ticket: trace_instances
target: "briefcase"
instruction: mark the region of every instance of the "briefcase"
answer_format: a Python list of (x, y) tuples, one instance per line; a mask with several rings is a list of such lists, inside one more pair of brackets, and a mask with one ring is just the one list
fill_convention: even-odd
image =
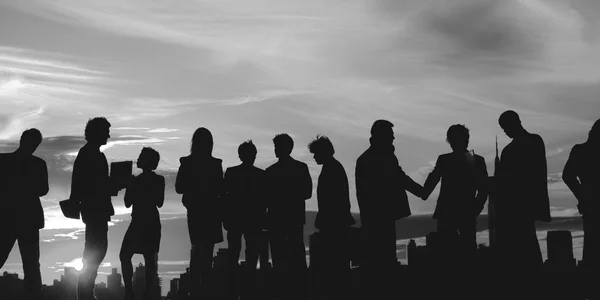
[(74, 200), (70, 199), (66, 199), (59, 202), (60, 207), (62, 212), (65, 217), (73, 219), (80, 219), (80, 214), (81, 210), (80, 203)]

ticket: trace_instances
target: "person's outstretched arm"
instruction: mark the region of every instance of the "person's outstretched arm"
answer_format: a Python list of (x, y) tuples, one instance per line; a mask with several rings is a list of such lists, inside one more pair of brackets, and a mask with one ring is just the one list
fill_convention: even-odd
[(302, 181), (303, 180), (301, 188), (302, 196), (303, 199), (306, 200), (310, 199), (312, 196), (313, 185), (309, 170), (307, 165), (303, 163), (303, 177)]
[(135, 176), (132, 175), (132, 180), (131, 178), (130, 184), (127, 188), (125, 192), (124, 199), (124, 203), (127, 209), (128, 208), (132, 206), (137, 195), (136, 196), (138, 187), (134, 184), (135, 180)]
[(401, 180), (403, 181), (402, 183), (405, 189), (406, 190), (410, 192), (414, 195), (423, 199), (425, 192), (423, 186), (417, 183), (409, 176), (404, 172), (400, 166), (398, 166), (398, 171), (400, 174)]
[(440, 157), (438, 157), (434, 169), (431, 171), (426, 180), (423, 187), (423, 194), (421, 195), (421, 199), (423, 200), (427, 200), (441, 179), (442, 175), (441, 168), (442, 170), (442, 165)]

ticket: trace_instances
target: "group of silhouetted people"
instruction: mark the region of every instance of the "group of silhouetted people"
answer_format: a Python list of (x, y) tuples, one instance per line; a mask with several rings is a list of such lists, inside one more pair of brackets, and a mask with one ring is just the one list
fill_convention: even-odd
[[(403, 171), (395, 154), (393, 124), (386, 120), (376, 120), (371, 127), (370, 147), (356, 160), (355, 179), (364, 248), (365, 283), (371, 297), (383, 297), (392, 291), (396, 261), (396, 221), (411, 215), (407, 191), (424, 200), (428, 198), (441, 180), (441, 187), (434, 214), (442, 247), (456, 250), (462, 260), (473, 262), (476, 248), (476, 219), (484, 209), (488, 196), (493, 196), (495, 208), (496, 257), (501, 268), (535, 271), (542, 267), (542, 256), (536, 234), (535, 221), (551, 222), (545, 146), (542, 137), (524, 130), (517, 112), (507, 110), (499, 117), (499, 124), (511, 140), (497, 160), (493, 181), (488, 175), (485, 159), (469, 149), (469, 129), (460, 123), (449, 127), (446, 138), (453, 152), (440, 155), (423, 185), (418, 184)], [(241, 164), (223, 171), (221, 159), (212, 156), (213, 138), (209, 130), (202, 127), (193, 133), (190, 155), (181, 158), (174, 188), (187, 210), (187, 221), (192, 248), (190, 262), (191, 275), (190, 298), (197, 299), (207, 296), (213, 281), (211, 274), (214, 245), (224, 241), (223, 227), (229, 247), (228, 294), (231, 299), (237, 299), (235, 278), (243, 237), (246, 244), (247, 282), (254, 278), (262, 246), (269, 243), (275, 277), (275, 296), (290, 299), (306, 298), (306, 263), (304, 237), (305, 203), (313, 195), (313, 183), (307, 164), (291, 157), (295, 141), (286, 133), (273, 137), (274, 151), (278, 161), (264, 170), (253, 165), (258, 151), (250, 139), (237, 148)], [(108, 223), (115, 212), (110, 198), (125, 188), (125, 207), (132, 207), (132, 220), (123, 240), (120, 254), (126, 299), (134, 299), (132, 283), (133, 271), (131, 259), (135, 253), (143, 254), (146, 264), (146, 293), (156, 277), (161, 230), (158, 208), (164, 204), (165, 178), (154, 172), (160, 162), (160, 153), (144, 146), (137, 160), (137, 167), (143, 171), (126, 183), (110, 177), (107, 159), (100, 149), (110, 137), (110, 123), (103, 117), (89, 119), (85, 129), (86, 144), (81, 148), (73, 165), (70, 199), (80, 205), (81, 217), (85, 225), (84, 267), (79, 276), (77, 292), (80, 300), (94, 299), (94, 282), (108, 246)], [(0, 241), (0, 268), (17, 240), (21, 252), (27, 292), (33, 299), (41, 299), (41, 281), (39, 259), (39, 229), (44, 228), (44, 216), (39, 198), (48, 193), (48, 175), (45, 161), (32, 155), (43, 140), (38, 129), (29, 129), (22, 134), (19, 148), (14, 152), (0, 155), (2, 205), (11, 213), (4, 216)], [(346, 299), (349, 281), (348, 228), (356, 223), (350, 211), (350, 190), (345, 168), (334, 156), (336, 150), (328, 137), (319, 135), (307, 146), (317, 164), (322, 165), (316, 190), (318, 209), (315, 226), (321, 234), (327, 299)], [(598, 264), (597, 232), (600, 174), (600, 119), (592, 126), (587, 143), (574, 146), (563, 172), (564, 180), (579, 202), (578, 208), (583, 217), (585, 235), (584, 260), (595, 275)], [(257, 295), (251, 287), (250, 296)]]

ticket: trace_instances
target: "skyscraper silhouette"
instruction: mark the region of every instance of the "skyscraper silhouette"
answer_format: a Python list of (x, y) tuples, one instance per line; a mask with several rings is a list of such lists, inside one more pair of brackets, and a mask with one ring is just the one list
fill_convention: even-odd
[[(489, 244), (490, 248), (495, 249), (496, 243), (496, 213), (495, 208), (496, 204), (495, 202), (496, 200), (495, 189), (494, 192), (490, 193), (488, 200), (488, 224), (489, 240)], [(496, 135), (495, 153), (494, 168), (494, 174), (491, 179), (494, 180), (497, 172), (500, 161), (498, 147), (498, 140)]]

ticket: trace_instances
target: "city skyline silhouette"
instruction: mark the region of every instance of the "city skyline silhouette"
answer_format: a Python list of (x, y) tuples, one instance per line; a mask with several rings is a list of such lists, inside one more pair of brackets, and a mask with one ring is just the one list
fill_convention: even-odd
[[(37, 127), (44, 136), (33, 154), (47, 163), (48, 192), (40, 191), (35, 223), (44, 223), (39, 235), (41, 277), (44, 284), (51, 284), (83, 258), (86, 226), (81, 219), (65, 218), (59, 203), (71, 196), (74, 163), (86, 143), (84, 126), (89, 119), (103, 115), (111, 122), (110, 137), (99, 149), (107, 164), (135, 161), (143, 147), (151, 147), (161, 154), (155, 173), (165, 178), (164, 202), (157, 212), (162, 227), (157, 271), (166, 283), (189, 268), (191, 242), (187, 223), (187, 209), (174, 186), (183, 157), (190, 155), (192, 135), (200, 126), (209, 129), (214, 139), (212, 156), (222, 160), (222, 171), (240, 164), (236, 147), (251, 139), (257, 150), (254, 166), (264, 170), (278, 161), (272, 140), (275, 135), (286, 132), (294, 141), (292, 158), (306, 164), (312, 186), (312, 195), (304, 201), (307, 216), (303, 235), (306, 252), (319, 206), (318, 185), (322, 169), (307, 146), (318, 135), (328, 136), (335, 148), (335, 156), (348, 177), (349, 210), (360, 228), (360, 210), (357, 194), (357, 159), (370, 146), (369, 131), (374, 121), (384, 119), (394, 123), (393, 153), (403, 173), (419, 185), (425, 184), (439, 157), (452, 151), (446, 140), (448, 127), (463, 123), (469, 130), (468, 156), (484, 158), (488, 175), (496, 174), (495, 158), (513, 142), (497, 120), (507, 109), (518, 112), (524, 129), (543, 138), (547, 168), (536, 184), (547, 189), (551, 223), (538, 222), (536, 233), (528, 220), (529, 238), (536, 234), (545, 261), (549, 255), (544, 241), (549, 230), (570, 230), (575, 260), (582, 260), (583, 231), (581, 193), (573, 192), (573, 165), (583, 166), (582, 160), (596, 161), (585, 151), (573, 151), (580, 161), (570, 159), (573, 146), (584, 144), (600, 110), (600, 60), (597, 54), (600, 47), (600, 2), (592, 0), (559, 1), (553, 0), (439, 0), (423, 1), (359, 0), (348, 3), (342, 0), (307, 0), (300, 3), (260, 0), (219, 2), (198, 0), (175, 4), (157, 1), (44, 1), (22, 0), (0, 2), (0, 154), (10, 154), (19, 148), (21, 133)], [(396, 221), (397, 258), (404, 263), (410, 238), (421, 244), (438, 225), (432, 217), (438, 205), (442, 183), (436, 185), (426, 201), (409, 191), (400, 205), (412, 216)], [(99, 265), (98, 283), (116, 268), (122, 275), (119, 252), (133, 212), (124, 201), (125, 189), (111, 192), (107, 255)], [(20, 248), (15, 244), (0, 272), (23, 274)], [(488, 244), (487, 203), (478, 219), (476, 243)], [(515, 217), (532, 211), (525, 201), (515, 201), (503, 209)], [(11, 220), (19, 214), (18, 203), (0, 211), (0, 220)], [(223, 242), (215, 244), (213, 253), (228, 247), (226, 230), (222, 230)], [(515, 162), (527, 147), (511, 151)], [(144, 261), (140, 255), (133, 255), (133, 267)], [(2, 174), (14, 179), (19, 172)], [(133, 176), (143, 172), (134, 166)], [(6, 227), (19, 231), (25, 226)], [(568, 160), (572, 168), (564, 170)]]

